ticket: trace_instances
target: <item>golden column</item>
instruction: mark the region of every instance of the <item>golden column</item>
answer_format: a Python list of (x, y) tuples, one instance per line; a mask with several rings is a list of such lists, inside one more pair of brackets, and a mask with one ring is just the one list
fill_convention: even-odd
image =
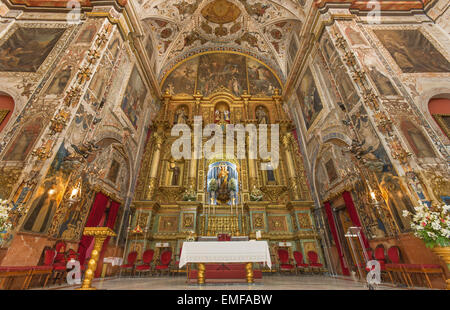
[(159, 164), (161, 152), (162, 142), (163, 144), (163, 138), (161, 134), (155, 133), (154, 136), (156, 146), (155, 149), (152, 160), (150, 171), (149, 187), (147, 199), (152, 199), (156, 188), (157, 182), (157, 175)]
[(290, 144), (293, 143), (291, 133), (287, 133), (283, 136), (282, 141), (284, 148), (287, 165), (288, 174), (291, 191), (294, 196), (294, 200), (299, 200), (298, 189), (297, 184), (297, 180), (295, 176), (295, 168), (292, 156), (290, 150)]
[(85, 227), (83, 235), (88, 236), (94, 236), (94, 247), (91, 253), (91, 257), (88, 263), (88, 267), (85, 273), (85, 276), (82, 285), (78, 290), (96, 290), (96, 288), (91, 286), (91, 283), (94, 277), (94, 273), (95, 273), (101, 249), (106, 238), (110, 236), (117, 236), (112, 229), (107, 227)]

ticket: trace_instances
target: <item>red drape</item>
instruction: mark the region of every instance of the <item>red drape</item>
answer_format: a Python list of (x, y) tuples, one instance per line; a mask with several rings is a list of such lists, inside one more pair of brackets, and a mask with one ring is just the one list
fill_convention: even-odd
[(348, 268), (345, 267), (343, 256), (341, 249), (341, 247), (338, 236), (331, 208), (331, 206), (330, 202), (325, 202), (324, 205), (327, 216), (330, 229), (336, 244), (337, 249), (342, 269), (344, 275), (350, 275)]
[[(350, 192), (346, 191), (343, 194), (343, 198), (345, 202), (347, 210), (351, 219), (353, 224), (358, 227), (362, 227), (359, 218)], [(361, 235), (364, 245), (366, 249), (369, 248), (369, 244), (362, 230), (361, 231)]]
[[(109, 214), (107, 220), (106, 227), (113, 229), (117, 218), (118, 210), (119, 212), (120, 203), (119, 203), (115, 201), (111, 201), (110, 209)], [(107, 237), (104, 242), (99, 258), (98, 265), (97, 269), (95, 273), (95, 277), (100, 277), (103, 266), (103, 261), (105, 254), (110, 238), (111, 237)]]
[[(98, 192), (95, 198), (92, 206), (91, 211), (87, 220), (85, 227), (95, 227), (99, 224), (101, 219), (103, 215), (108, 201), (108, 197), (102, 193)], [(78, 251), (80, 264), (83, 265), (85, 262), (86, 255), (86, 251), (92, 241), (93, 237), (91, 236), (82, 236), (79, 245)]]

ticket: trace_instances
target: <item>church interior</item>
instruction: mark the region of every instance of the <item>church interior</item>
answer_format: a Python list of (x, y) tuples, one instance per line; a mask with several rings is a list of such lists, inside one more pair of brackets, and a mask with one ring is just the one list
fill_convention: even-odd
[[(448, 0), (371, 1), (361, 0), (1, 0), (0, 5), (0, 284), (1, 290), (82, 289), (195, 289), (215, 284), (211, 289), (226, 289), (229, 283), (273, 289), (381, 289), (450, 290), (450, 13)], [(242, 136), (228, 136), (228, 128), (245, 128)], [(213, 144), (215, 152), (209, 157), (202, 152)], [(219, 148), (226, 133), (227, 149)], [(186, 156), (174, 156), (174, 148)]]

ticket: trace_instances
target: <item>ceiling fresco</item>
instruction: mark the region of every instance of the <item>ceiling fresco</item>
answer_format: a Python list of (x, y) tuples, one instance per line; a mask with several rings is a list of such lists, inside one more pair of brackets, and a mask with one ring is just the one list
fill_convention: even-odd
[(305, 1), (291, 0), (180, 0), (136, 0), (137, 11), (146, 31), (153, 34), (154, 45), (157, 52), (156, 61), (156, 72), (160, 81), (176, 64), (191, 56), (201, 52), (220, 50), (244, 53), (256, 58), (270, 66), (284, 82), (286, 74), (287, 51), (293, 32), (299, 33), (305, 16), (304, 7)]

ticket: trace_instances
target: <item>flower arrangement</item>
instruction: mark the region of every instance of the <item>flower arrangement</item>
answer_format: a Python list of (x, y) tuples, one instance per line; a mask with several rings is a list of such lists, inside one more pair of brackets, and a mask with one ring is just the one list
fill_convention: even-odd
[(7, 200), (1, 200), (0, 198), (0, 233), (5, 232), (12, 228), (12, 224), (10, 220), (9, 215), (11, 208), (11, 207)]
[(228, 185), (230, 191), (231, 191), (235, 192), (237, 188), (237, 182), (235, 178), (231, 178)]
[(412, 214), (406, 210), (403, 211), (403, 217), (411, 217), (411, 227), (414, 231), (415, 236), (423, 240), (428, 248), (441, 247), (450, 246), (450, 220), (449, 213), (450, 205), (434, 206), (429, 207), (419, 200), (419, 205), (415, 209), (415, 214)]
[(214, 178), (209, 181), (208, 186), (210, 192), (214, 192), (217, 191), (218, 187), (218, 185), (216, 179), (215, 180)]

